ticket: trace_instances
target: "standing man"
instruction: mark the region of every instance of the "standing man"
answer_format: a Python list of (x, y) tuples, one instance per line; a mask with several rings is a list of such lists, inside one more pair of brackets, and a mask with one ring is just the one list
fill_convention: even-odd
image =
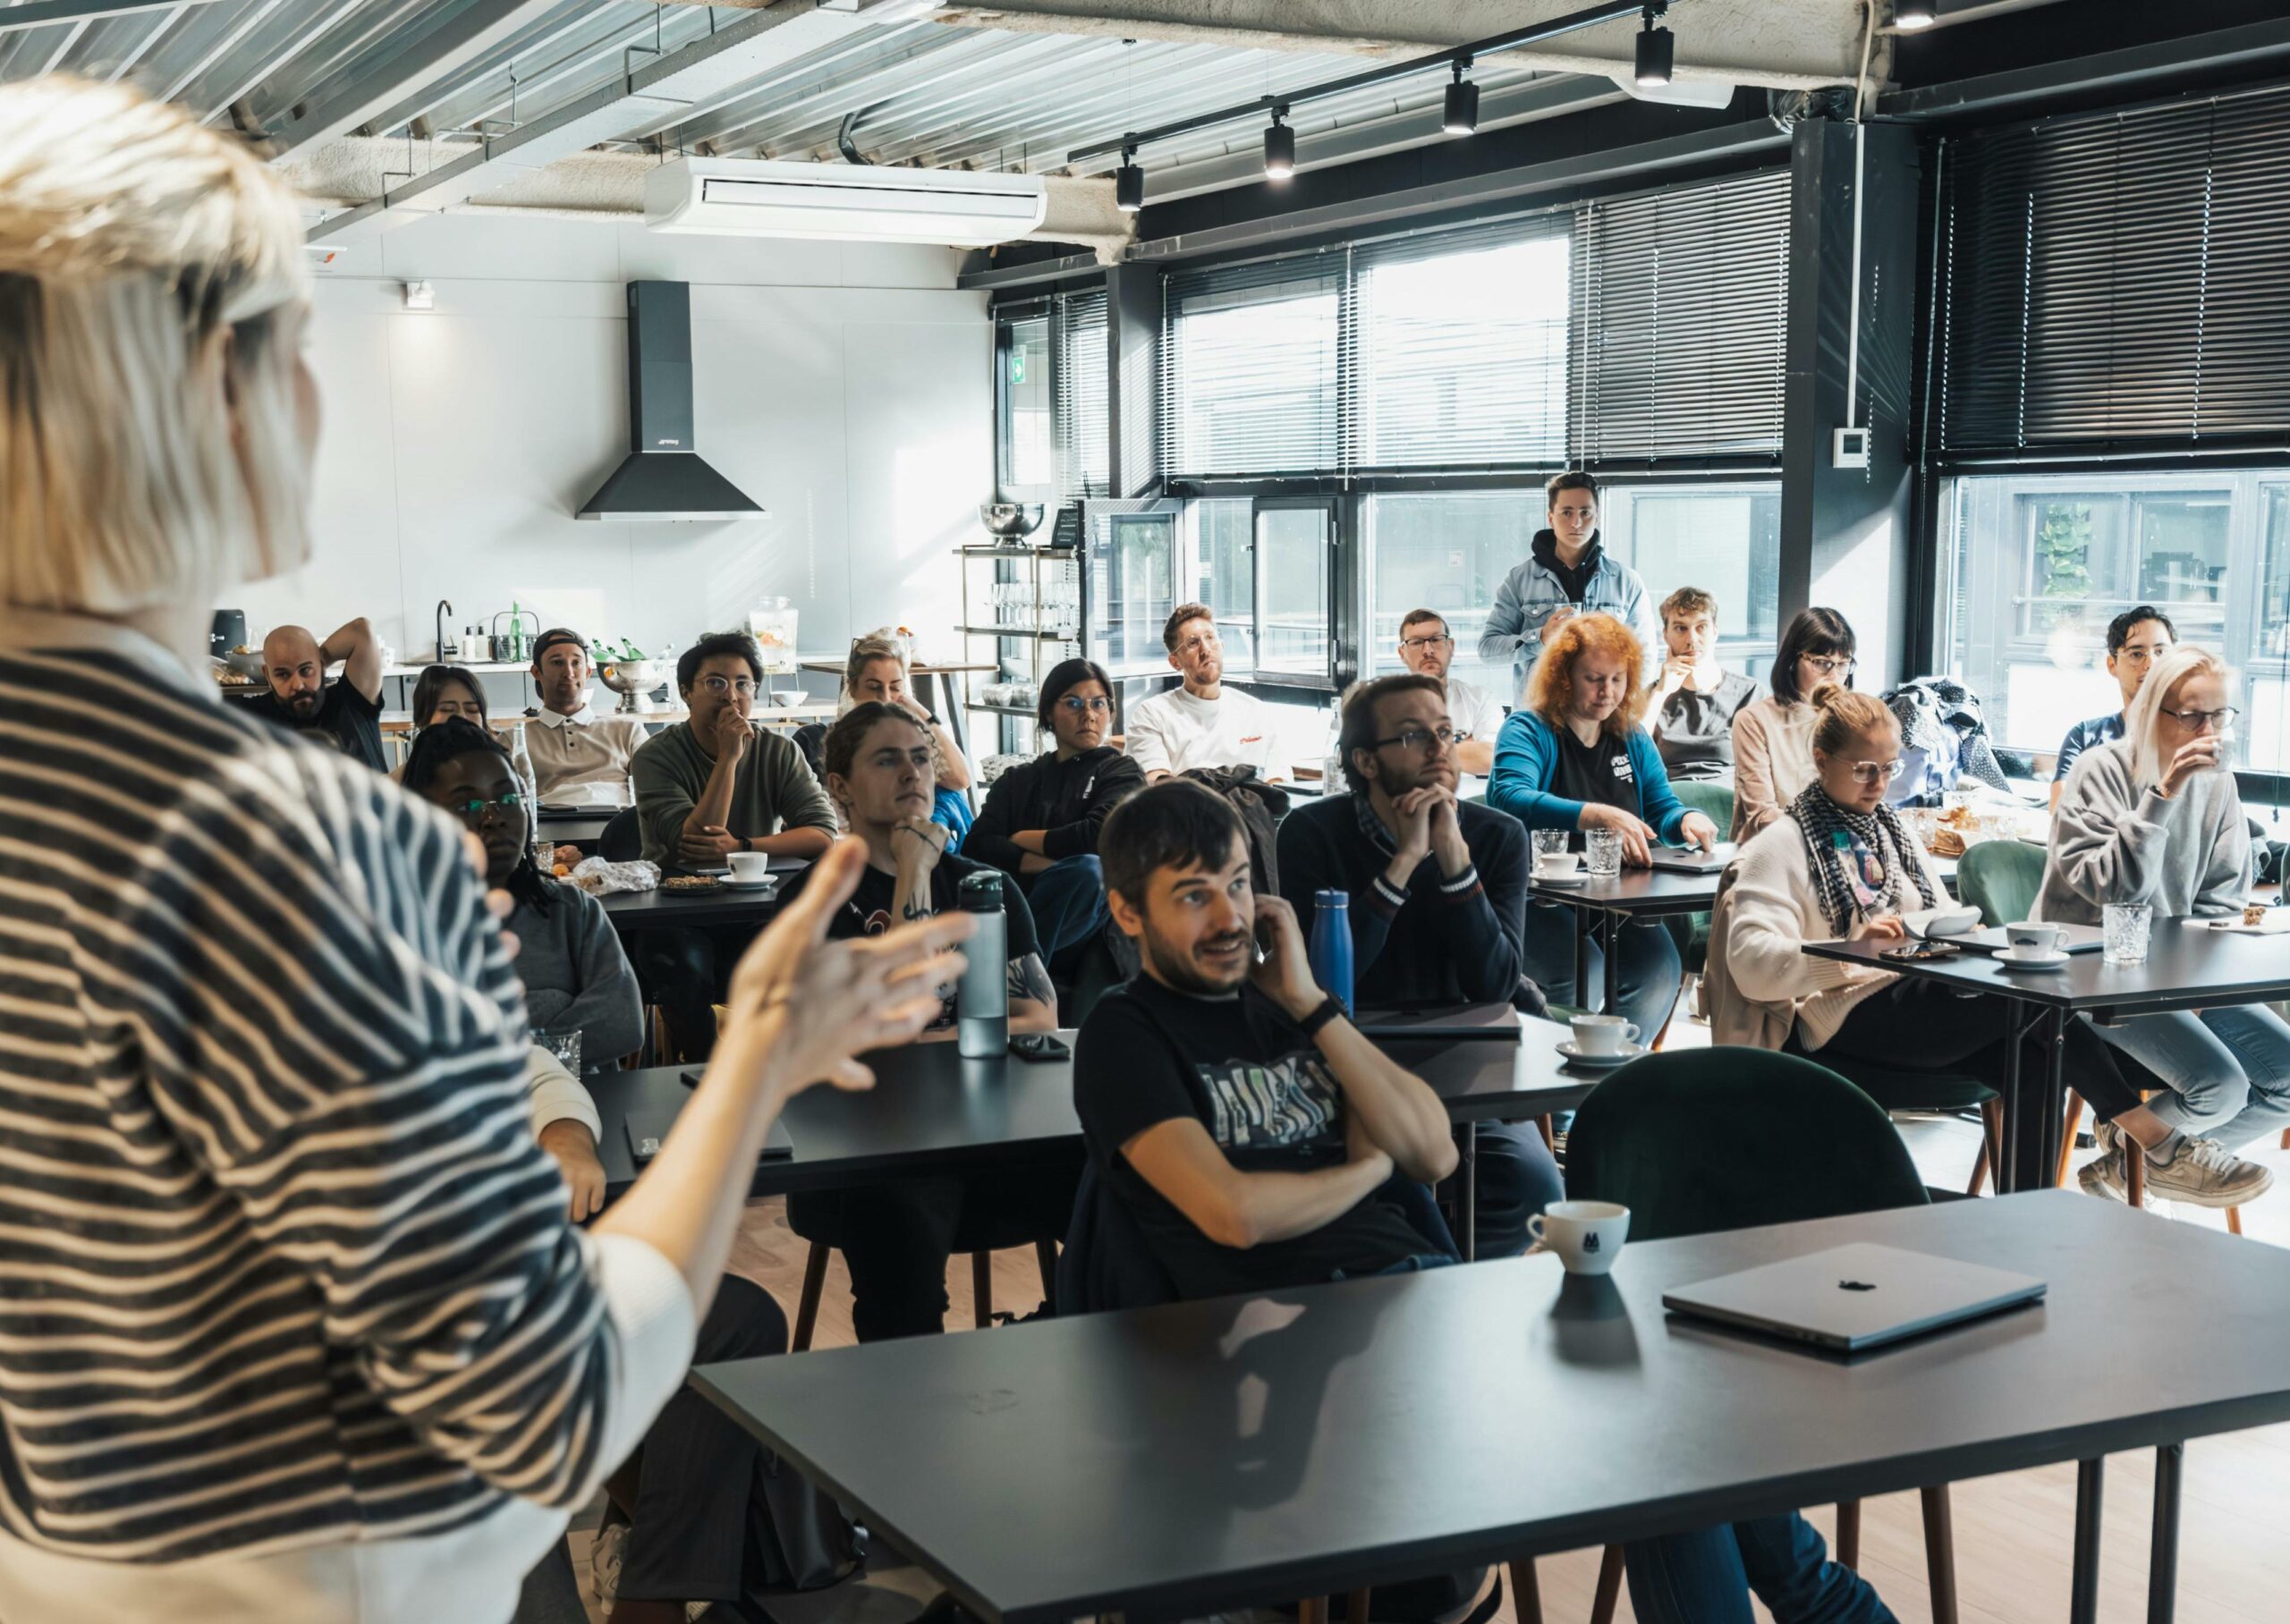
[(1449, 674), (1455, 651), (1455, 639), (1444, 617), (1427, 607), (1409, 611), (1399, 628), (1398, 656), (1408, 672), (1433, 679), (1444, 690), (1446, 712), (1456, 736), (1454, 756), (1459, 774), (1483, 780), (1492, 770), (1494, 741), (1506, 711), (1495, 695), (1476, 685)]
[(542, 799), (574, 794), (588, 799), (589, 785), (609, 786), (614, 800), (627, 802), (630, 762), (650, 736), (642, 722), (633, 715), (598, 715), (589, 703), (592, 667), (586, 641), (574, 630), (560, 627), (545, 631), (537, 641), (530, 672), (541, 705), (527, 712), (526, 744)]
[(1130, 712), (1125, 748), (1150, 784), (1195, 768), (1252, 765), (1260, 778), (1271, 779), (1275, 730), (1269, 708), (1251, 695), (1222, 687), (1222, 646), (1211, 610), (1203, 604), (1180, 604), (1165, 623), (1164, 640), (1169, 665), (1182, 675), (1182, 686), (1141, 701)]
[[(320, 645), (308, 630), (296, 624), (277, 627), (264, 639), (263, 659), (269, 692), (249, 702), (248, 709), (281, 727), (312, 736), (380, 774), (388, 771), (378, 725), (383, 667), (380, 647), (367, 619), (360, 617), (343, 625)], [(326, 671), (338, 663), (344, 666), (343, 677), (330, 684), (325, 679)]]
[[(1317, 891), (1330, 889), (1348, 893), (1357, 1008), (1426, 1008), (1499, 1001), (1540, 1015), (1546, 1002), (1522, 974), (1529, 842), (1516, 818), (1455, 799), (1457, 749), (1446, 699), (1435, 677), (1411, 673), (1386, 677), (1354, 688), (1341, 709), (1340, 752), (1350, 791), (1299, 807), (1281, 824), (1278, 837), (1278, 873), (1282, 893), (1302, 918), (1310, 918)], [(1478, 1135), (1477, 1256), (1499, 1257), (1524, 1251), (1528, 1217), (1563, 1194), (1560, 1175), (1539, 1133), (1531, 1126), (1488, 1123)]]
[(1548, 527), (1532, 539), (1530, 559), (1514, 567), (1499, 588), (1478, 648), (1482, 663), (1512, 662), (1514, 701), (1548, 636), (1575, 613), (1604, 612), (1624, 622), (1637, 638), (1646, 657), (1645, 681), (1653, 683), (1664, 641), (1643, 583), (1635, 571), (1606, 555), (1598, 533), (1599, 487), (1593, 476), (1579, 470), (1555, 475), (1548, 484)]
[(1649, 711), (1649, 726), (1673, 782), (1717, 781), (1730, 782), (1733, 774), (1732, 721), (1756, 698), (1757, 686), (1747, 675), (1724, 668), (1716, 656), (1715, 599), (1709, 592), (1689, 586), (1675, 589), (1660, 605), (1660, 619), (1667, 653)]
[(2113, 618), (2108, 629), (2106, 670), (2117, 680), (2124, 709), (2082, 722), (2070, 730), (2061, 745), (2050, 792), (2050, 806), (2056, 810), (2072, 766), (2084, 752), (2125, 736), (2125, 714), (2154, 664), (2176, 643), (2174, 624), (2159, 609), (2142, 604)]

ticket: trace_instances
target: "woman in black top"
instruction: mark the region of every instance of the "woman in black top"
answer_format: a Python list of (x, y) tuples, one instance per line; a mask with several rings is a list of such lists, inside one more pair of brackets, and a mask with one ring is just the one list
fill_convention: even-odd
[(1055, 971), (1102, 933), (1110, 920), (1098, 853), (1098, 831), (1115, 805), (1144, 785), (1139, 765), (1108, 743), (1117, 723), (1112, 685), (1102, 667), (1078, 657), (1055, 666), (1042, 684), (1039, 723), (1056, 746), (1030, 763), (1010, 768), (996, 781), (963, 848), (964, 857), (1003, 869), (1024, 888), (1046, 959)]

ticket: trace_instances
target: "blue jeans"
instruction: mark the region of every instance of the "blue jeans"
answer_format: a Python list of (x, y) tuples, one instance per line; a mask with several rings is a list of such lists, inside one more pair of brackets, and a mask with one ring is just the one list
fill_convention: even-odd
[(1632, 1605), (1641, 1624), (1752, 1624), (1749, 1595), (1753, 1590), (1778, 1624), (1897, 1624), (1894, 1615), (1869, 1585), (1848, 1569), (1828, 1561), (1825, 1543), (1801, 1514), (1792, 1512), (1630, 1544), (1624, 1548)]
[(1087, 945), (1105, 930), (1111, 918), (1098, 856), (1086, 854), (1058, 860), (1026, 881), (1027, 898), (1046, 965), (1055, 965), (1061, 954)]
[(2174, 1091), (2150, 1102), (2150, 1110), (2172, 1128), (2214, 1138), (2231, 1152), (2290, 1125), (2290, 1026), (2264, 1006), (2243, 1005), (2148, 1015), (2095, 1028), (2104, 1041), (2142, 1063)]
[[(1564, 1179), (1535, 1124), (1480, 1122), (1475, 1137), (1476, 1175), (1474, 1190), (1476, 1216), (1474, 1256), (1481, 1261), (1522, 1255), (1528, 1246), (1527, 1220), (1565, 1196)], [(1440, 1187), (1444, 1196), (1460, 1171)]]
[[(1619, 1006), (1608, 1013), (1618, 1013), (1639, 1027), (1639, 1042), (1650, 1045), (1667, 1021), (1680, 992), (1683, 966), (1676, 941), (1658, 920), (1625, 922), (1619, 930)], [(1596, 943), (1588, 948), (1589, 986), (1575, 987), (1574, 958), (1579, 918), (1572, 908), (1530, 902), (1525, 913), (1523, 970), (1540, 986), (1551, 1002), (1597, 1011), (1604, 999), (1604, 952)]]

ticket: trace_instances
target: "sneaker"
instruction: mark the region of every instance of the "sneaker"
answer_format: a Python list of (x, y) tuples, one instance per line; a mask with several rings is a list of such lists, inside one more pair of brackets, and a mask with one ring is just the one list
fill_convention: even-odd
[(2146, 1187), (2158, 1197), (2216, 1208), (2237, 1206), (2265, 1193), (2273, 1182), (2270, 1171), (2234, 1155), (2214, 1138), (2183, 1138), (2169, 1163), (2158, 1166), (2150, 1161), (2146, 1174)]
[(2125, 1165), (2120, 1150), (2110, 1149), (2080, 1167), (2076, 1175), (2079, 1187), (2086, 1195), (2119, 1201), (2126, 1201), (2128, 1197)]
[(2120, 1130), (2110, 1121), (2099, 1121), (2094, 1125), (2091, 1136), (2093, 1143), (2102, 1154), (2117, 1153), (2124, 1147), (2125, 1140)]
[(632, 1530), (631, 1523), (615, 1518), (606, 1521), (598, 1530), (591, 1544), (591, 1586), (596, 1601), (608, 1611), (616, 1601), (618, 1585), (624, 1562), (625, 1550)]

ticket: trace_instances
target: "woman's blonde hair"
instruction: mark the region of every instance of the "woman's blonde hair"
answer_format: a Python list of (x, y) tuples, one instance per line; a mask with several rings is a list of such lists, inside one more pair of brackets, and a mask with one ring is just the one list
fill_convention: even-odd
[(1528, 676), (1524, 695), (1526, 705), (1555, 727), (1564, 726), (1575, 665), (1584, 655), (1595, 653), (1622, 658), (1628, 674), (1629, 689), (1623, 702), (1603, 724), (1603, 731), (1616, 738), (1624, 738), (1640, 725), (1651, 694), (1642, 680), (1643, 651), (1638, 639), (1622, 621), (1601, 612), (1570, 616), (1545, 642), (1542, 652)]
[(290, 190), (239, 140), (203, 128), (183, 111), (123, 88), (56, 75), (0, 87), (0, 604), (114, 617), (188, 600), (203, 604), (231, 585), (293, 567), (306, 556), (308, 469), (298, 427), (293, 359), (277, 340), (281, 310), (308, 295), (298, 208)]
[(855, 698), (855, 686), (863, 675), (867, 665), (878, 660), (892, 660), (899, 665), (903, 681), (911, 677), (905, 645), (887, 627), (854, 638), (847, 661), (838, 712), (845, 715), (859, 702)]
[(2228, 666), (2218, 654), (2197, 645), (2182, 644), (2173, 647), (2151, 666), (2139, 689), (2125, 710), (2125, 738), (2131, 744), (2133, 786), (2142, 791), (2161, 782), (2167, 765), (2158, 740), (2161, 715), (2172, 689), (2192, 675), (2212, 674), (2232, 688)]
[(1851, 689), (1839, 682), (1829, 681), (1819, 684), (1806, 698), (1818, 713), (1811, 748), (1827, 756), (1837, 756), (1858, 739), (1875, 735), (1888, 728), (1897, 732), (1899, 723), (1888, 706), (1877, 696)]

